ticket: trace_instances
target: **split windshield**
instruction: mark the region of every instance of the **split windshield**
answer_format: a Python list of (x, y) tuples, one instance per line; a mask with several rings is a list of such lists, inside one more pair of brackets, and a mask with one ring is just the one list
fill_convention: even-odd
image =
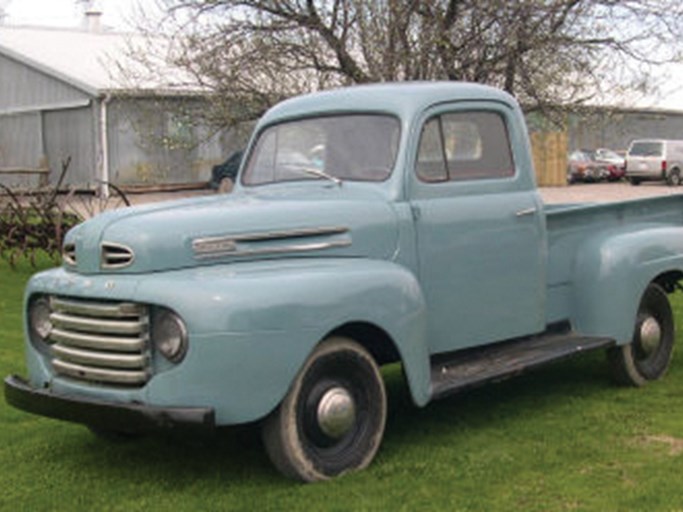
[(269, 127), (261, 133), (250, 155), (244, 171), (243, 180), (244, 185), (259, 185), (278, 182), (300, 180), (328, 180), (337, 183), (341, 181), (385, 181), (391, 173), (395, 162), (399, 144), (400, 126), (398, 119), (388, 115), (374, 115), (338, 115), (286, 122)]

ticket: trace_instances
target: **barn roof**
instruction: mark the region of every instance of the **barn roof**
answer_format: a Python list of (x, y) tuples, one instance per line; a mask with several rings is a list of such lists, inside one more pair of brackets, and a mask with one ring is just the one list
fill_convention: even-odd
[(168, 63), (169, 57), (173, 51), (172, 44), (159, 38), (155, 39), (135, 34), (114, 32), (105, 30), (94, 32), (76, 29), (37, 27), (0, 26), (0, 54), (69, 84), (93, 96), (118, 92), (197, 93), (202, 91), (187, 72)]

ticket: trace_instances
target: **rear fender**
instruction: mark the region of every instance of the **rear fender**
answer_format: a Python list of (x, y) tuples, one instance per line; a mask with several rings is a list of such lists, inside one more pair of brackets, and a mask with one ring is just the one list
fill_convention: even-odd
[(683, 227), (653, 225), (640, 225), (596, 234), (579, 248), (574, 271), (572, 304), (573, 308), (572, 323), (575, 329), (586, 335), (605, 336), (615, 339), (619, 344), (629, 343), (632, 337), (634, 323), (641, 297), (647, 285), (661, 275), (673, 271), (683, 271)]

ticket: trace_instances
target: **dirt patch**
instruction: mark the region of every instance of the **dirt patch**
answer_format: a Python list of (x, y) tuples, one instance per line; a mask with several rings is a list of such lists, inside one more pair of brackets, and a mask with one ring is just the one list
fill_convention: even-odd
[(668, 454), (671, 456), (677, 456), (683, 453), (683, 439), (665, 435), (648, 435), (650, 436), (645, 436), (640, 439), (640, 443), (647, 445), (653, 445), (668, 446), (669, 450)]

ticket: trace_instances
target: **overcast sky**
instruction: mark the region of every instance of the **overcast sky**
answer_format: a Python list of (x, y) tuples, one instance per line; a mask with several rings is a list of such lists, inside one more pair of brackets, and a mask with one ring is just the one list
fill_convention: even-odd
[[(68, 27), (78, 26), (82, 20), (83, 12), (82, 2), (75, 0), (0, 0), (0, 9), (4, 4), (7, 17), (5, 23), (13, 25), (39, 25)], [(95, 4), (99, 6), (103, 13), (102, 22), (106, 25), (122, 30), (130, 27), (128, 21), (133, 15), (138, 0), (95, 0)]]
[[(6, 15), (5, 23), (9, 25), (38, 25), (68, 27), (75, 27), (81, 24), (83, 13), (82, 3), (75, 0), (0, 0), (0, 9), (4, 6)], [(661, 94), (655, 97), (651, 97), (641, 102), (639, 106), (674, 109), (683, 111), (683, 64), (676, 66), (668, 66), (660, 71), (658, 78), (663, 84)], [(102, 23), (119, 30), (134, 29), (135, 12), (139, 0), (94, 0), (103, 12)], [(150, 5), (150, 1), (142, 2), (146, 7)]]

